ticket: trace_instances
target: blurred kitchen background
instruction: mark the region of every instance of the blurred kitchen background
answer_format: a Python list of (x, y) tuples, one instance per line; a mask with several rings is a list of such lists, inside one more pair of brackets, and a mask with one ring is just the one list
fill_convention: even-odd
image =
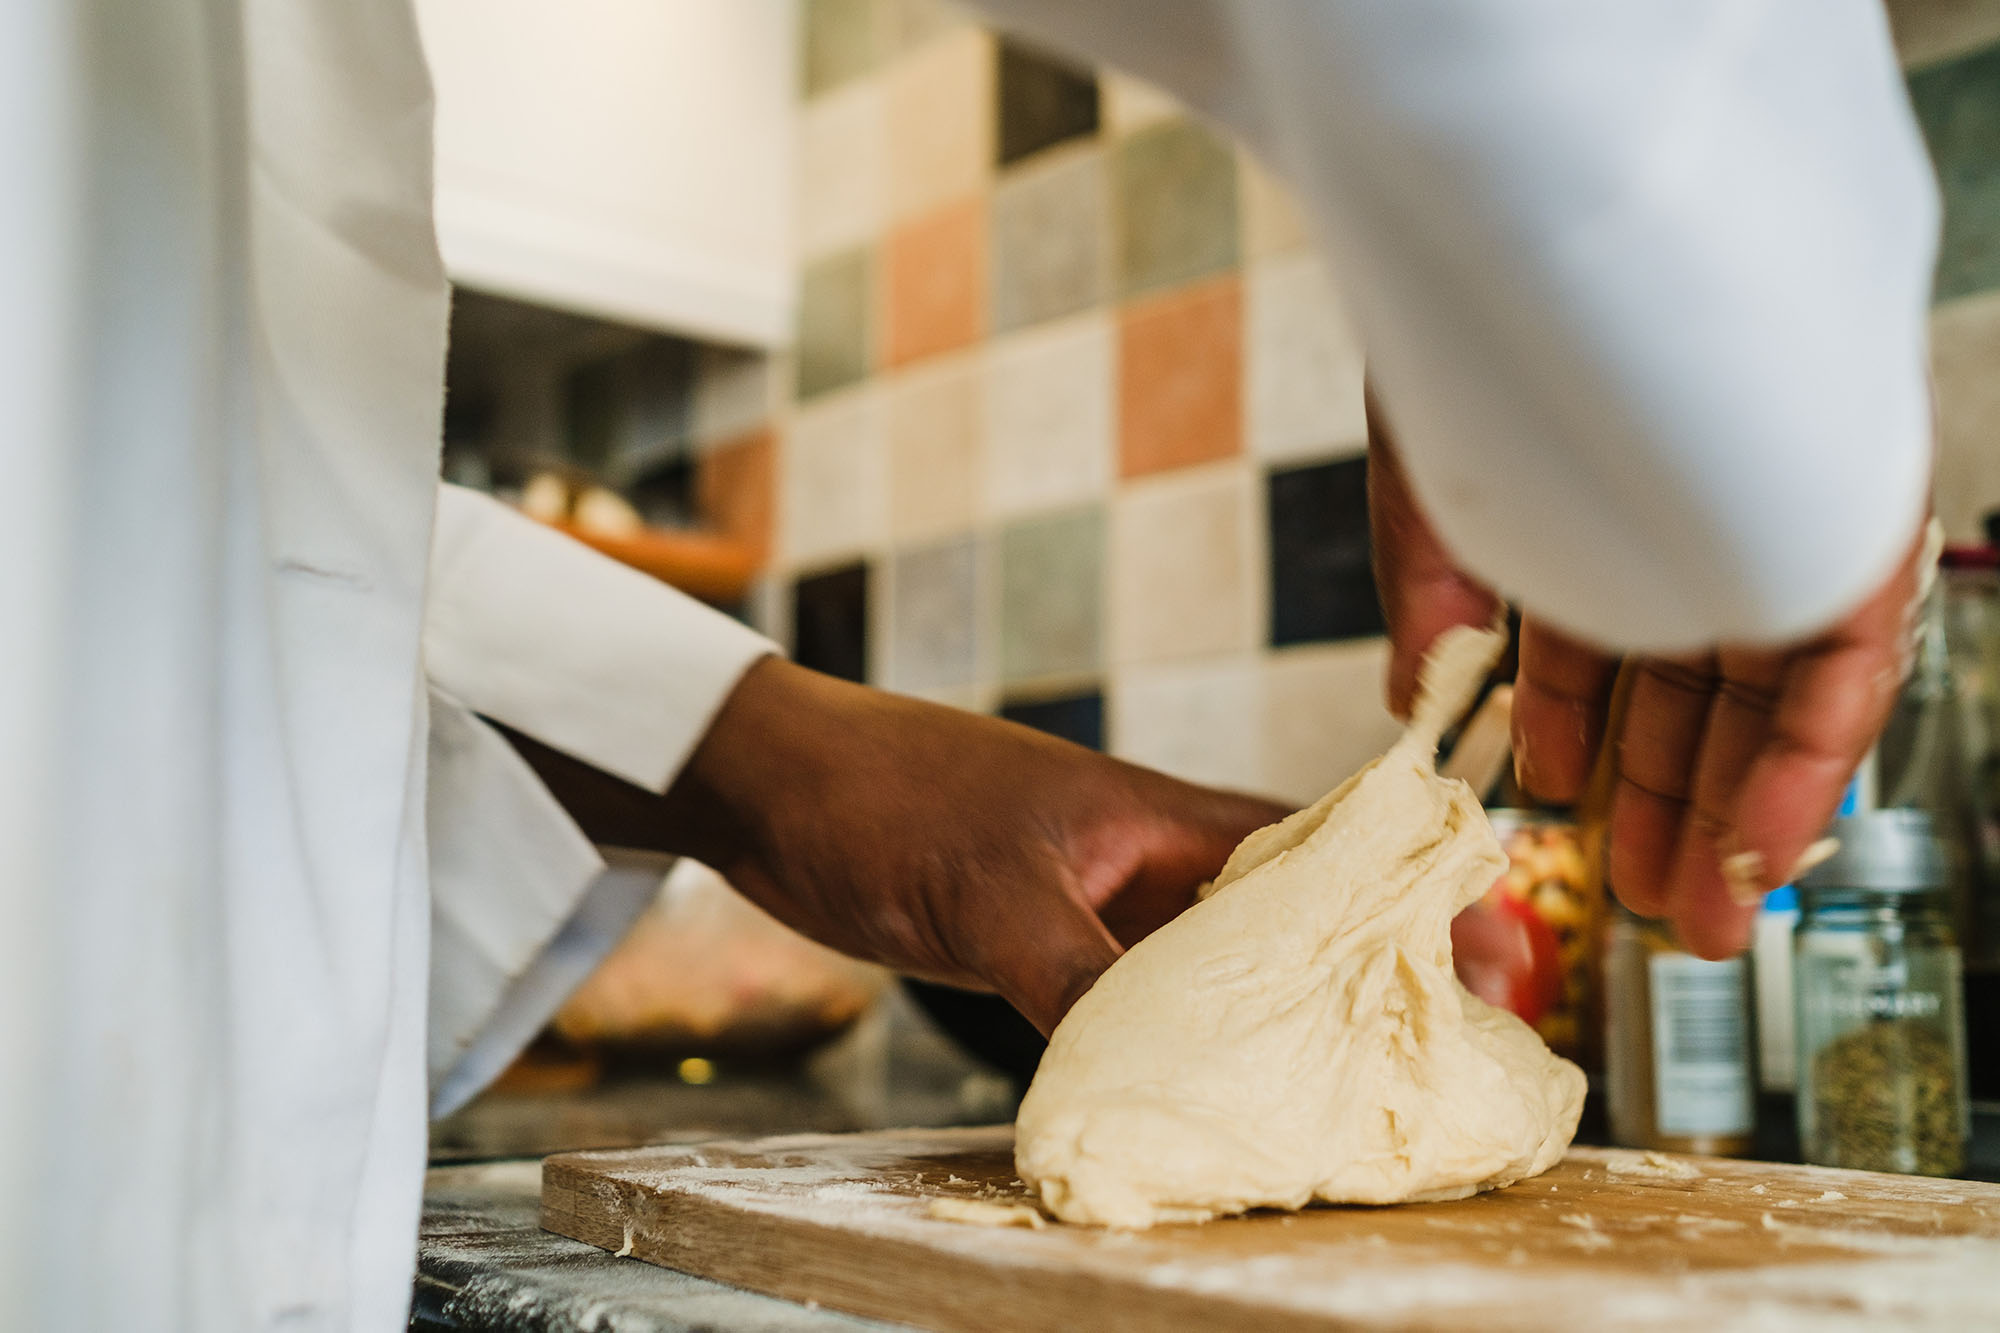
[[(440, 91), (438, 219), (457, 283), (445, 440), (447, 478), (492, 491), (751, 622), (811, 667), (955, 706), (988, 711), (1194, 779), (1311, 801), (1378, 751), (1395, 732), (1380, 700), (1385, 648), (1368, 565), (1360, 348), (1340, 309), (1338, 286), (1281, 183), (1155, 88), (994, 34), (942, 0), (825, 0), (561, 6), (428, 0), (419, 5)], [(694, 866), (680, 869), (653, 916), (500, 1087), (434, 1132), (439, 1157), (495, 1156), (729, 1133), (1007, 1118), (1036, 1047), (997, 1005), (906, 989), (787, 935)], [(1947, 914), (1973, 986), (1972, 1089), (2000, 1097), (2000, 1032), (1985, 985), (2000, 944), (1984, 858), (1999, 848), (2000, 599), (1983, 516), (2000, 508), (2000, 0), (1897, 0), (1890, 15), (1947, 201), (1932, 337), (1942, 430), (1937, 510), (1956, 549), (1901, 727), (1856, 802), (1922, 805), (1948, 858)], [(1616, 920), (1582, 864), (1587, 850), (1557, 814), (1519, 822), (1514, 895), (1559, 936), (1562, 985), (1533, 1004), (1601, 1074)], [(1755, 961), (1740, 964), (1742, 1080), (1762, 1119), (1736, 1133), (1626, 1132), (1666, 1145), (1791, 1153), (1789, 910), (1781, 901)]]

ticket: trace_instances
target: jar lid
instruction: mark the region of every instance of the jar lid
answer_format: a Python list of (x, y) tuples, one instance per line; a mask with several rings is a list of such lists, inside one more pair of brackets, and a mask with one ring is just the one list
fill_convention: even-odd
[(1890, 893), (1928, 892), (1945, 888), (1949, 881), (1949, 858), (1929, 810), (1897, 808), (1875, 810), (1837, 820), (1828, 833), (1841, 843), (1834, 855), (1799, 879), (1798, 888), (1808, 893), (1850, 890)]

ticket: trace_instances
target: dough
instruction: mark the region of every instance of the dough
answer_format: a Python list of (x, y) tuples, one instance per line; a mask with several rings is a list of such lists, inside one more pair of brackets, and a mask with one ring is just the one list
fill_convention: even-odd
[(1021, 1176), (1061, 1220), (1127, 1228), (1320, 1201), (1376, 1204), (1458, 1198), (1538, 1174), (1559, 1159), (1574, 1134), (1586, 1086), (1580, 1069), (1551, 1053), (1526, 1024), (1470, 995), (1452, 973), (1449, 921), (1488, 889), (1507, 862), (1471, 789), (1436, 776), (1435, 749), (1442, 730), (1462, 712), (1505, 643), (1498, 633), (1461, 627), (1441, 637), (1426, 665), (1413, 723), (1391, 749), (1315, 805), (1244, 839), (1204, 900), (1123, 955), (1059, 1024), (1018, 1114), (1016, 1164)]
[(927, 1211), (932, 1218), (979, 1226), (1006, 1228), (1044, 1229), (1046, 1222), (1042, 1215), (1029, 1204), (1005, 1204), (974, 1199), (952, 1198), (937, 1198), (929, 1203)]

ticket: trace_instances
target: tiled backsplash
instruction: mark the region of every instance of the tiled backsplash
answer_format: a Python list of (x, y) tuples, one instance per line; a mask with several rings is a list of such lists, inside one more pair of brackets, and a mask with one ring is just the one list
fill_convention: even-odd
[[(1155, 90), (1111, 73), (1097, 77), (979, 28), (940, 0), (806, 0), (801, 113), (801, 309), (796, 353), (768, 360), (714, 353), (697, 367), (691, 419), (700, 459), (696, 493), (713, 520), (772, 551), (759, 619), (810, 665), (956, 705), (988, 710), (1188, 776), (1310, 800), (1375, 752), (1393, 732), (1380, 701), (1384, 650), (1368, 566), (1360, 349), (1338, 306), (1334, 282), (1282, 188), (1251, 160)], [(1948, 220), (1935, 326), (1944, 440), (1940, 508), (1958, 536), (2000, 495), (2000, 47), (1960, 49), (1911, 76), (1915, 100), (1947, 186)]]

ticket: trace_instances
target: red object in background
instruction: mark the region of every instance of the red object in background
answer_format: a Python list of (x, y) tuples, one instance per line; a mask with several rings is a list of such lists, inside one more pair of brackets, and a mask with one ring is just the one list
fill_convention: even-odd
[(1590, 871), (1580, 831), (1572, 820), (1555, 812), (1490, 808), (1487, 814), (1509, 863), (1487, 894), (1452, 923), (1453, 949), (1460, 979), (1473, 994), (1526, 1020), (1556, 1053), (1595, 1068), (1596, 978), (1602, 895)]
[(1474, 994), (1491, 1005), (1509, 1010), (1531, 1025), (1536, 1025), (1562, 1001), (1563, 971), (1558, 940), (1550, 926), (1526, 903), (1503, 892), (1493, 892), (1455, 918), (1450, 929), (1456, 969), (1461, 982)]

